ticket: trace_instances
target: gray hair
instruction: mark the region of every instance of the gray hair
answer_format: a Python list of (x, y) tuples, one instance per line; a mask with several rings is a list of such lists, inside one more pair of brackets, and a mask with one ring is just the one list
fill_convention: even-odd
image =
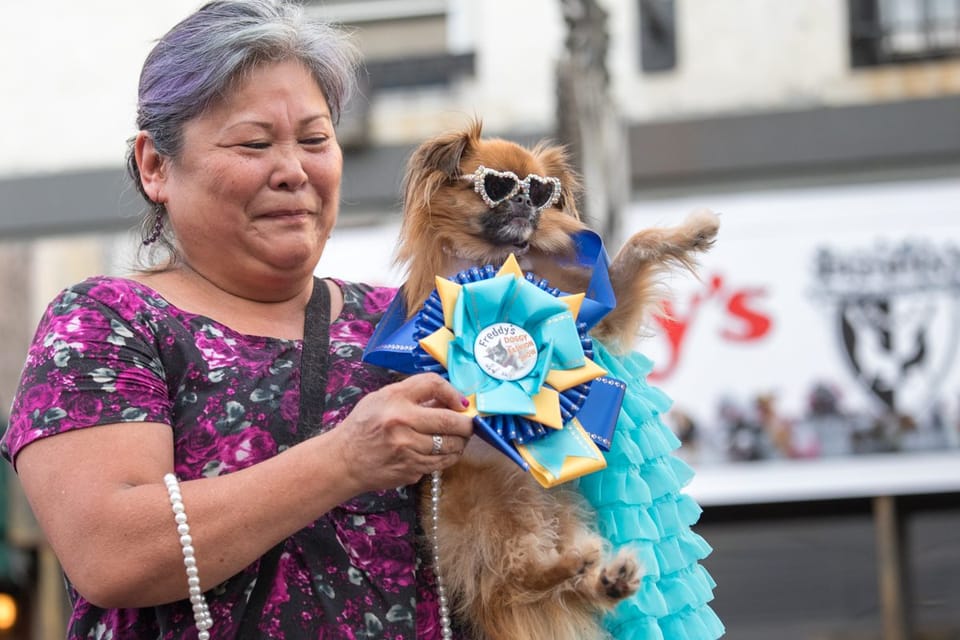
[[(138, 90), (137, 127), (149, 134), (158, 153), (175, 159), (182, 150), (184, 125), (212, 105), (247, 74), (260, 65), (293, 59), (298, 60), (310, 70), (327, 102), (335, 122), (355, 89), (356, 73), (360, 62), (359, 53), (345, 32), (329, 24), (308, 19), (299, 5), (289, 0), (213, 0), (176, 25), (160, 39), (149, 54), (142, 68)], [(144, 190), (131, 138), (127, 154), (127, 170), (137, 190), (150, 206), (141, 223), (141, 232), (146, 239), (165, 214), (163, 205), (152, 201)], [(160, 270), (177, 262), (180, 257), (166, 229), (156, 243), (170, 255)], [(150, 256), (141, 262), (152, 263), (152, 245)]]

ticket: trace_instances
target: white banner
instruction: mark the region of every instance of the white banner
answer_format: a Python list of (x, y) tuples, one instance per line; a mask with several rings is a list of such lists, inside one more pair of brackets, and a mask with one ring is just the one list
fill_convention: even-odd
[(958, 446), (960, 395), (960, 179), (877, 183), (634, 202), (624, 224), (625, 230), (679, 222), (687, 211), (705, 205), (721, 213), (721, 229), (716, 248), (701, 261), (701, 282), (681, 274), (668, 282), (675, 294), (668, 321), (660, 318), (652, 328), (656, 334), (638, 341), (638, 349), (656, 361), (653, 380), (675, 400), (670, 422), (688, 443), (684, 450), (695, 462), (832, 456), (876, 452), (939, 450)]

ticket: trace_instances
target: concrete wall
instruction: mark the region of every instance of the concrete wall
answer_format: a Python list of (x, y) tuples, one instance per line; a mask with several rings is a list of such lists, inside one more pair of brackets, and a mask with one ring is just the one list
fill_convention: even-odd
[(52, 0), (40, 3), (23, 0), (4, 2), (4, 16), (0, 23), (0, 112), (0, 121), (7, 123), (0, 153), (0, 177), (50, 173), (70, 169), (121, 165), (127, 138), (133, 133), (138, 70), (153, 41), (199, 2), (195, 0), (168, 0), (164, 2), (127, 2), (120, 0)]

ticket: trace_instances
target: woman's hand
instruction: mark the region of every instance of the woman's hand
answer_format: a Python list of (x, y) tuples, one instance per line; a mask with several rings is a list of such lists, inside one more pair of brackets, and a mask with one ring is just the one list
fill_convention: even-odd
[[(361, 400), (343, 423), (331, 432), (342, 437), (342, 452), (348, 472), (363, 490), (382, 490), (415, 483), (425, 474), (451, 466), (459, 459), (472, 432), (472, 418), (462, 412), (467, 402), (453, 386), (436, 374), (418, 374), (370, 393)], [(435, 434), (442, 438), (440, 453), (433, 453)]]

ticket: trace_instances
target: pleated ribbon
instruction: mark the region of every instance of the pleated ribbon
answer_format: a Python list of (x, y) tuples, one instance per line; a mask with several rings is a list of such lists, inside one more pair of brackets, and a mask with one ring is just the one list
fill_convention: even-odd
[(606, 268), (608, 259), (596, 234), (588, 233), (577, 235), (578, 261), (591, 269), (593, 276), (587, 293), (565, 295), (532, 274), (524, 274), (512, 254), (498, 272), (490, 266), (469, 269), (450, 279), (436, 277), (436, 288), (422, 308), (409, 322), (399, 294), (377, 327), (364, 355), (364, 361), (407, 373), (434, 371), (444, 376), (471, 401), (467, 413), (474, 415), (477, 433), (534, 476), (546, 488), (595, 472), (607, 465), (601, 450), (609, 448), (626, 386), (592, 361), (592, 342), (586, 332), (615, 305)]

